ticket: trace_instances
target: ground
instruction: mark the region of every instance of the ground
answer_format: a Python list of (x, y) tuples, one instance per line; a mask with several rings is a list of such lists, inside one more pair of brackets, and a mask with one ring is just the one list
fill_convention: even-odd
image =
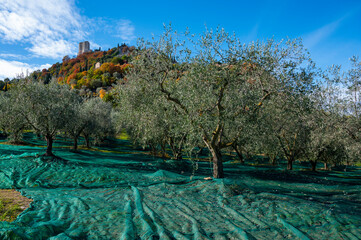
[(187, 161), (177, 162), (153, 157), (135, 148), (126, 140), (118, 140), (109, 145), (88, 150), (82, 149), (77, 152), (69, 152), (70, 140), (59, 138), (53, 152), (64, 160), (53, 160), (41, 156), (45, 148), (36, 146), (45, 144), (38, 139), (29, 137), (26, 141), (32, 145), (16, 146), (0, 144), (0, 189), (16, 189), (23, 195), (33, 200), (31, 207), (22, 213), (12, 223), (0, 222), (0, 239), (144, 239), (294, 239), (361, 239), (361, 169), (357, 167), (348, 168), (347, 172), (328, 171), (310, 172), (303, 165), (295, 164), (295, 171), (285, 171), (283, 166), (253, 166), (251, 162), (244, 164), (234, 163), (233, 159), (224, 159), (225, 179), (210, 179), (212, 173), (211, 164), (205, 161)]
[(0, 221), (10, 221), (8, 222), (14, 221), (19, 214), (29, 207), (32, 200), (27, 198), (23, 196), (17, 191), (10, 189), (0, 189)]

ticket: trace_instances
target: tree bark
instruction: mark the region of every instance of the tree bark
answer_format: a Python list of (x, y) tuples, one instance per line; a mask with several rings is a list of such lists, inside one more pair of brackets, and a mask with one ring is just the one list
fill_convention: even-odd
[(213, 177), (216, 178), (224, 178), (223, 166), (222, 157), (220, 149), (216, 147), (212, 147), (210, 150), (212, 155), (213, 167)]
[(151, 151), (151, 153), (153, 156), (157, 156), (157, 152), (156, 147), (155, 148), (153, 144), (149, 144)]
[(287, 170), (293, 170), (293, 159), (288, 159), (287, 164)]
[(76, 150), (78, 149), (78, 137), (74, 137), (73, 139), (74, 143), (73, 145), (73, 149)]
[(90, 148), (90, 144), (89, 137), (88, 135), (84, 135), (85, 140), (86, 144), (86, 147), (89, 148)]
[(161, 142), (160, 147), (161, 145), (161, 158), (164, 159), (166, 158), (166, 147), (164, 142)]
[(311, 171), (316, 171), (316, 169), (317, 161), (310, 161), (311, 167)]
[(329, 167), (327, 163), (325, 161), (324, 166), (325, 171), (326, 170), (329, 170)]
[(47, 142), (47, 146), (46, 153), (43, 155), (48, 156), (54, 156), (52, 152), (53, 138), (52, 136), (48, 135), (46, 135), (45, 138)]
[(238, 146), (235, 144), (233, 145), (232, 146), (236, 153), (241, 163), (244, 164), (244, 159), (241, 151), (239, 151)]

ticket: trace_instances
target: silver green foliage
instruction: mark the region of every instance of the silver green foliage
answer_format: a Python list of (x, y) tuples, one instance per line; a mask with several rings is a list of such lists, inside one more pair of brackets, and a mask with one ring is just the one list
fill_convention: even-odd
[(229, 34), (219, 27), (216, 31), (208, 30), (198, 38), (188, 33), (181, 35), (169, 29), (157, 40), (150, 42), (140, 42), (139, 50), (134, 57), (133, 67), (127, 77), (128, 81), (125, 85), (118, 86), (120, 111), (125, 115), (123, 121), (127, 121), (132, 127), (133, 136), (140, 142), (146, 142), (151, 139), (157, 142), (164, 137), (164, 132), (170, 129), (173, 136), (180, 137), (186, 135), (185, 145), (192, 149), (197, 146), (206, 146), (212, 155), (214, 172), (214, 177), (223, 177), (221, 149), (232, 147), (236, 143), (243, 145), (248, 136), (253, 133), (248, 128), (255, 128), (254, 120), (259, 118), (259, 111), (272, 99), (282, 95), (298, 96), (302, 91), (307, 91), (313, 84), (312, 72), (314, 66), (299, 40), (291, 40), (283, 42), (276, 42), (272, 39), (265, 42), (255, 42), (248, 44), (244, 44), (235, 36)]

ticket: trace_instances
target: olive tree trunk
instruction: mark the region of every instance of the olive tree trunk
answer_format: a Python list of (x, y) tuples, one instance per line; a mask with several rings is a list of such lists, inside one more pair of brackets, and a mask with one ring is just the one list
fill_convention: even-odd
[(221, 150), (219, 147), (215, 146), (211, 146), (210, 149), (209, 149), (212, 155), (213, 169), (213, 177), (216, 178), (224, 178), (223, 166)]
[(240, 163), (244, 164), (244, 159), (242, 153), (237, 144), (233, 144), (235, 145), (232, 145), (232, 147), (235, 151), (240, 161)]
[(311, 167), (311, 171), (316, 171), (316, 169), (317, 161), (311, 161), (313, 160), (310, 161)]
[(294, 158), (292, 157), (288, 157), (287, 160), (287, 170), (293, 170), (293, 164)]
[(324, 162), (324, 168), (325, 170), (329, 170), (329, 168), (328, 163)]
[(45, 138), (47, 142), (47, 146), (46, 153), (43, 155), (48, 156), (54, 156), (53, 152), (52, 154), (53, 140), (53, 136), (49, 135), (46, 135)]
[(78, 149), (78, 137), (77, 136), (73, 138), (73, 149), (76, 150)]
[(84, 133), (84, 137), (86, 144), (86, 148), (90, 148), (90, 140), (89, 135), (85, 134)]

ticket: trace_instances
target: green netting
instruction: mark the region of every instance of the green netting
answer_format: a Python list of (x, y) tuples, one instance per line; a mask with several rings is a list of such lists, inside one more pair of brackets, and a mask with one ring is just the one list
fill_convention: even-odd
[[(0, 144), (0, 188), (16, 188), (24, 195), (34, 200), (29, 208), (20, 215), (14, 223), (0, 222), (0, 239), (159, 239), (361, 239), (361, 206), (360, 169), (355, 168), (348, 172), (312, 173), (299, 171), (290, 173), (276, 167), (258, 167), (235, 164), (230, 161), (225, 163), (225, 180), (205, 180), (211, 173), (210, 163), (200, 162), (198, 171), (181, 171), (180, 167), (185, 164), (169, 164), (135, 149), (126, 141), (119, 141), (114, 145), (93, 150), (82, 150), (78, 153), (71, 152), (66, 148), (72, 144), (65, 139), (60, 139), (54, 154), (66, 160), (53, 162), (38, 156), (44, 152), (44, 148), (31, 146), (13, 146)], [(34, 145), (45, 144), (38, 139), (28, 139)]]

